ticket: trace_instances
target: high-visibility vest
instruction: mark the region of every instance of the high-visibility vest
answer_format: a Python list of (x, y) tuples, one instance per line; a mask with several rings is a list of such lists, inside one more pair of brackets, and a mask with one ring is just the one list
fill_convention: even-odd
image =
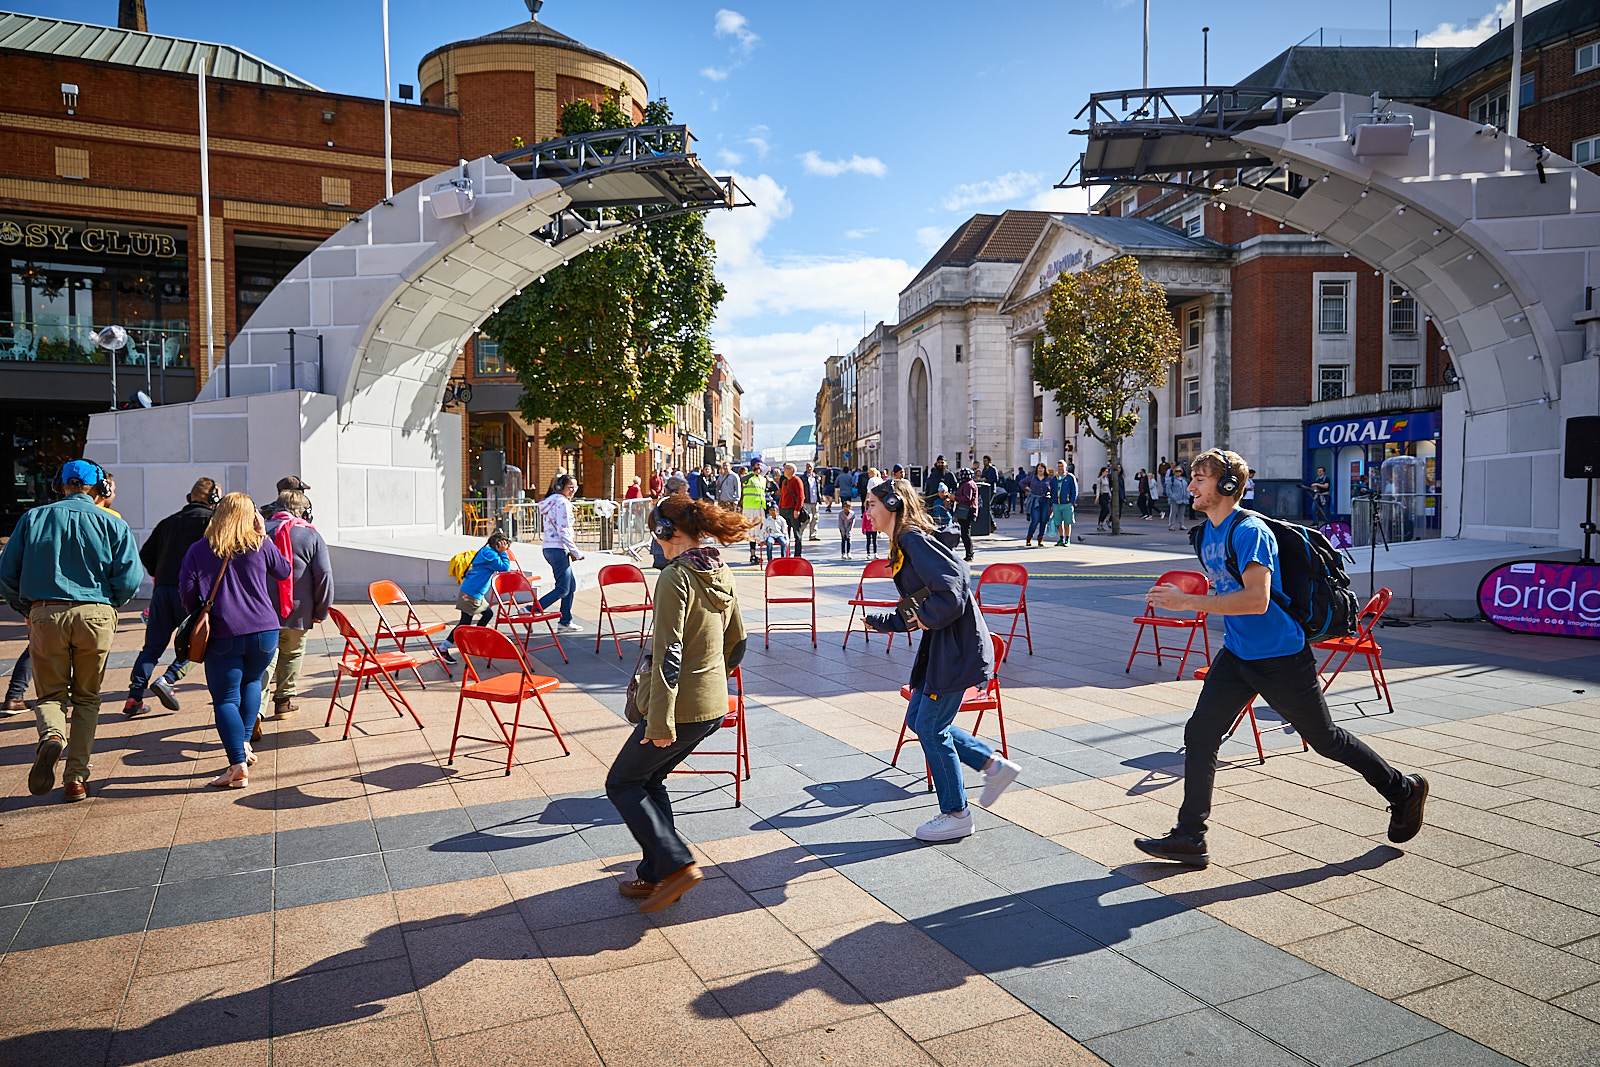
[(755, 509), (764, 511), (766, 506), (766, 496), (765, 479), (761, 475), (752, 473), (746, 476), (742, 483), (742, 494), (741, 507), (745, 509)]

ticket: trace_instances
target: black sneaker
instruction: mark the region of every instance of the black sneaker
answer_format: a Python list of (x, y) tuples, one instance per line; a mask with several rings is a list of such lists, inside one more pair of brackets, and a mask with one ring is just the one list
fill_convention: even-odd
[(1406, 800), (1389, 805), (1391, 816), (1387, 838), (1394, 843), (1404, 843), (1415, 837), (1423, 825), (1424, 806), (1429, 792), (1429, 782), (1419, 774), (1412, 774), (1405, 777), (1409, 790)]
[(139, 717), (149, 713), (149, 709), (141, 700), (135, 700), (130, 698), (125, 703), (122, 709), (123, 713), (130, 719)]
[(1149, 855), (1197, 867), (1208, 867), (1209, 856), (1203, 839), (1199, 840), (1176, 828), (1163, 838), (1138, 838), (1134, 840), (1135, 847)]
[(28, 778), (29, 793), (36, 796), (48, 794), (54, 788), (56, 779), (55, 768), (64, 747), (62, 738), (50, 736), (39, 741), (36, 751), (36, 759)]
[(172, 711), (180, 711), (180, 703), (172, 687), (172, 683), (163, 676), (157, 678), (151, 685), (151, 689), (157, 696), (164, 707)]

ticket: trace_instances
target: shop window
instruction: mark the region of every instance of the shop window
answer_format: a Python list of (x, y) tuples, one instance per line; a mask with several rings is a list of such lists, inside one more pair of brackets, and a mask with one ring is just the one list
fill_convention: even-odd
[(1185, 216), (1182, 221), (1182, 229), (1186, 236), (1193, 238), (1204, 236), (1203, 213), (1198, 211)]
[(56, 173), (60, 178), (86, 180), (89, 176), (89, 151), (84, 149), (56, 147), (55, 152)]
[(1408, 390), (1416, 387), (1418, 368), (1414, 365), (1397, 365), (1389, 367), (1389, 375), (1388, 390)]
[(501, 354), (497, 343), (485, 334), (479, 332), (474, 339), (474, 373), (479, 376), (505, 375), (510, 373)]
[(1576, 51), (1576, 72), (1580, 73), (1600, 67), (1600, 43), (1580, 47)]
[(1407, 291), (1398, 286), (1390, 284), (1389, 331), (1392, 335), (1403, 334), (1415, 334), (1417, 327), (1417, 310), (1416, 301), (1408, 295)]
[(1198, 349), (1202, 343), (1203, 333), (1203, 312), (1200, 306), (1191, 306), (1186, 310), (1185, 349)]
[(1326, 334), (1342, 334), (1348, 332), (1348, 282), (1325, 282), (1319, 284), (1319, 332)]
[(1319, 390), (1318, 399), (1323, 401), (1341, 399), (1346, 395), (1347, 368), (1343, 366), (1322, 366), (1319, 370)]
[(1184, 385), (1184, 414), (1196, 414), (1200, 412), (1200, 380), (1198, 376), (1185, 378)]
[(1574, 142), (1571, 157), (1573, 161), (1581, 165), (1600, 163), (1600, 137), (1592, 137), (1581, 141)]
[[(1472, 101), (1468, 109), (1468, 117), (1475, 123), (1496, 125), (1502, 129), (1506, 127), (1509, 108), (1509, 89), (1496, 89), (1482, 95)], [(1522, 77), (1519, 94), (1519, 107), (1527, 107), (1536, 102), (1534, 73), (1530, 72)]]

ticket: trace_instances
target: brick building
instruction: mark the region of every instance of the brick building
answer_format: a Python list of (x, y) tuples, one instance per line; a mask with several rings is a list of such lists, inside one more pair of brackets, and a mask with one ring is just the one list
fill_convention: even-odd
[[(277, 282), (326, 237), (384, 197), (384, 101), (332, 93), (237, 48), (142, 32), (142, 4), (126, 29), (0, 12), (0, 80), (9, 88), (0, 110), (0, 255), (9, 277), (0, 289), (0, 533), (40, 498), (60, 461), (80, 453), (88, 415), (143, 390), (154, 403), (188, 401), (212, 373), (226, 373), (225, 346)], [(562, 106), (616, 91), (637, 118), (647, 97), (647, 83), (633, 67), (550, 29), (535, 18), (492, 35), (441, 46), (419, 65), (420, 102), (392, 105), (393, 183), (400, 189), (464, 159), (554, 137)], [(581, 472), (585, 494), (601, 494), (600, 465), (591, 448), (560, 456), (516, 412), (519, 390), (491, 345), (470, 345), (455, 367), (458, 383), (474, 386), (464, 422), (465, 485), (479, 448), (501, 447), (531, 487), (548, 482), (558, 464)], [(212, 343), (206, 341), (197, 75), (206, 67), (211, 199)], [(131, 343), (110, 363), (90, 338), (95, 329), (114, 323), (127, 327)], [(650, 455), (618, 463), (616, 492), (649, 467)]]

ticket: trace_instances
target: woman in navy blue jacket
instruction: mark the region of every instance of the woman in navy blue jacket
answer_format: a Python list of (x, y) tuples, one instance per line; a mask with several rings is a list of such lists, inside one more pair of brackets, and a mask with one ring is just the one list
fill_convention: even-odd
[(984, 771), (985, 782), (979, 802), (988, 807), (1019, 774), (1019, 766), (994, 752), (993, 747), (952, 724), (968, 688), (985, 686), (996, 669), (990, 635), (970, 589), (969, 569), (935, 538), (919, 494), (904, 479), (892, 479), (871, 487), (863, 505), (876, 530), (886, 531), (894, 580), (902, 598), (922, 598), (909, 621), (897, 612), (867, 616), (867, 624), (880, 632), (924, 631), (910, 677), (911, 694), (905, 721), (922, 746), (939, 799), (940, 814), (917, 829), (916, 836), (923, 841), (948, 841), (968, 836), (974, 831), (960, 764)]

